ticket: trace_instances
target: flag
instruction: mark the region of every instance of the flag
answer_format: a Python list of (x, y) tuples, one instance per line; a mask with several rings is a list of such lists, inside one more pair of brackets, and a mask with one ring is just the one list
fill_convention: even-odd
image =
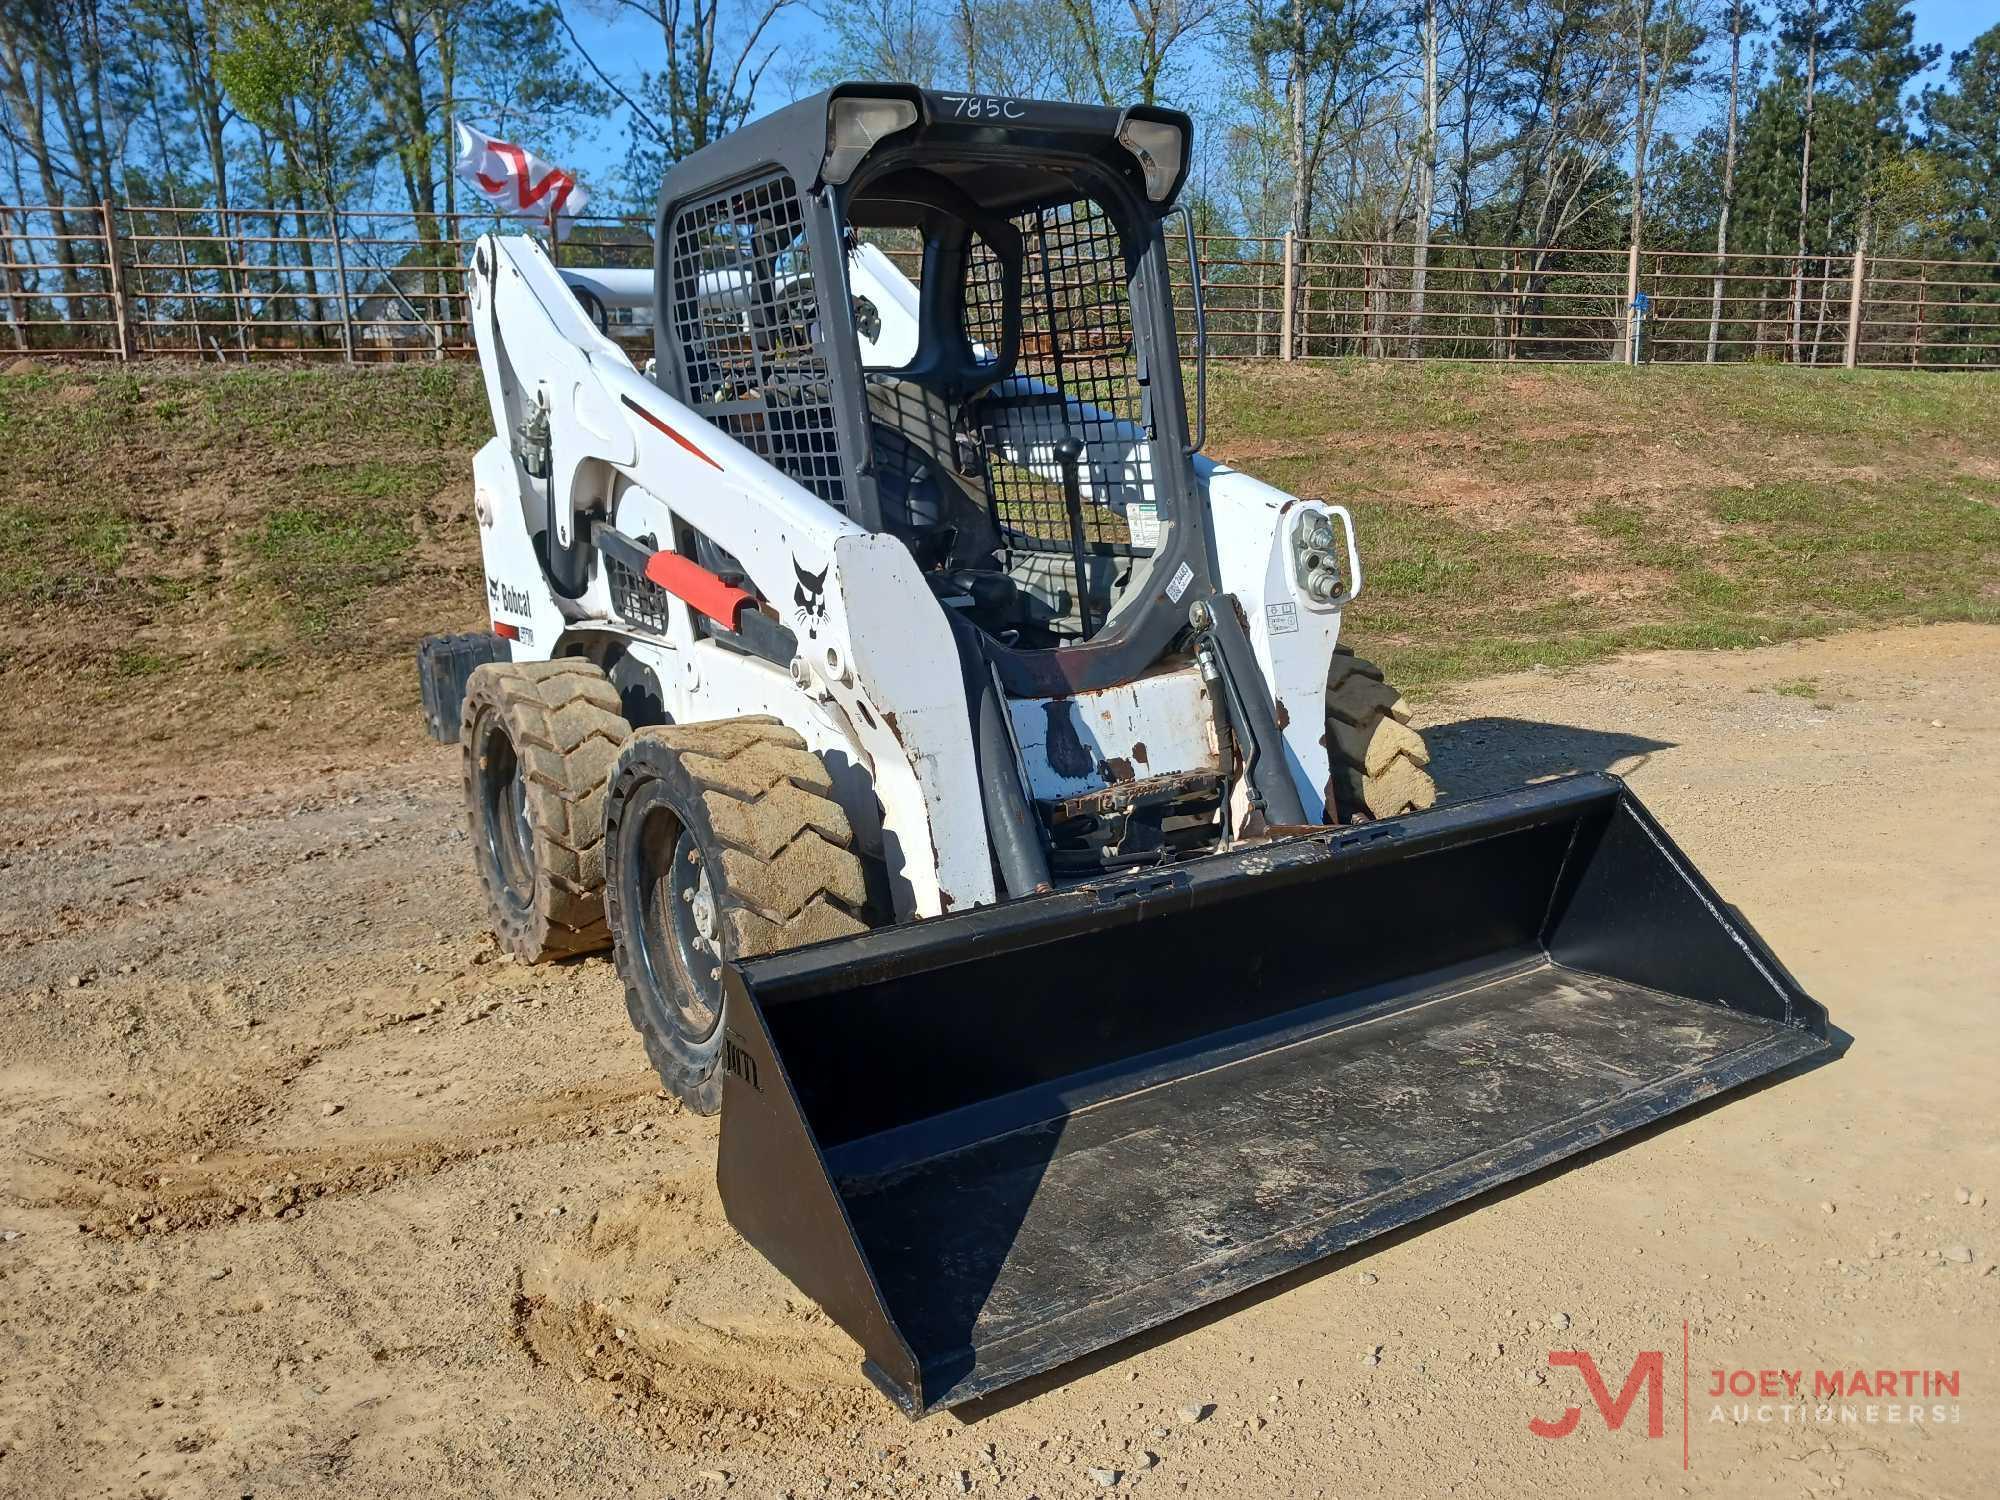
[(456, 124), (460, 150), (455, 174), (472, 186), (501, 213), (551, 226), (558, 240), (565, 237), (588, 203), (588, 193), (569, 173), (548, 164), (514, 143), (498, 140), (462, 123)]

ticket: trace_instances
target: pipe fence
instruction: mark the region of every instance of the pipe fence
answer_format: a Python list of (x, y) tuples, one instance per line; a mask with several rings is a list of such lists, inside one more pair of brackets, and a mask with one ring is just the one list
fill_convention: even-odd
[[(1198, 238), (1210, 354), (1220, 359), (1439, 359), (1489, 361), (1773, 362), (1813, 366), (2000, 369), (2000, 264), (1840, 252), (1804, 256), (1651, 248), (1512, 247), (1433, 241), (1421, 264), (1412, 244), (1286, 236)], [(473, 352), (465, 276), (472, 242), (495, 226), (491, 214), (96, 204), (0, 206), (0, 352), (119, 360), (309, 358), (360, 361), (463, 357)], [(564, 264), (651, 267), (651, 221), (640, 218), (583, 219), (557, 253)], [(1177, 319), (1185, 343), (1193, 339), (1193, 303), (1184, 243), (1169, 235)], [(610, 331), (637, 351), (652, 339), (645, 309), (612, 308)], [(892, 242), (884, 248), (914, 279), (916, 255)]]

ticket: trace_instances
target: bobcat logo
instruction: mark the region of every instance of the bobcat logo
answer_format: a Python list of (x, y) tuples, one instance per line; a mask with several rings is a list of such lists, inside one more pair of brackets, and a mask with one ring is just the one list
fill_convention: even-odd
[(826, 620), (825, 584), (829, 568), (822, 568), (817, 574), (807, 572), (793, 556), (794, 568), (798, 583), (794, 596), (796, 620), (805, 626), (809, 639), (816, 639), (816, 626)]

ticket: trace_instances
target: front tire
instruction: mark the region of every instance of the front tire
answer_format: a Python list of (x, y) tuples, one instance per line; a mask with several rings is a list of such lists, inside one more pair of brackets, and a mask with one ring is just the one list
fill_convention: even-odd
[(721, 976), (725, 963), (862, 931), (871, 926), (863, 866), (848, 819), (832, 795), (831, 777), (800, 736), (773, 719), (745, 719), (638, 729), (618, 757), (605, 800), (605, 906), (618, 969), (625, 986), (628, 1013), (664, 1086), (697, 1113), (711, 1116), (721, 1108), (722, 1080), (718, 1066), (726, 1020)]
[(609, 775), (631, 730), (620, 712), (620, 698), (601, 670), (587, 661), (566, 658), (548, 662), (481, 665), (468, 680), (461, 718), (463, 777), (476, 864), (488, 899), (494, 933), (505, 950), (530, 964), (601, 950), (610, 944), (602, 905), (604, 796)]

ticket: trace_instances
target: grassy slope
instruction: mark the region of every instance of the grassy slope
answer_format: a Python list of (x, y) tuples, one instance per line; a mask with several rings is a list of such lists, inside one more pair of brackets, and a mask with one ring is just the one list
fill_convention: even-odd
[[(1733, 646), (1890, 620), (2000, 619), (2000, 378), (1779, 370), (1320, 366), (1221, 369), (1212, 384), (1211, 450), (1287, 489), (1348, 503), (1360, 524), (1368, 589), (1349, 620), (1353, 638), (1413, 687), (1534, 661), (1560, 665), (1639, 646)], [(127, 374), (51, 369), (0, 377), (0, 671), (16, 710), (7, 740), (60, 740), (78, 723), (111, 740), (220, 745), (249, 732), (342, 743), (415, 734), (413, 644), (422, 633), (481, 622), (484, 606), (469, 502), (469, 458), (489, 429), (476, 369), (463, 366), (362, 370), (143, 371)]]
[(1349, 620), (1352, 637), (1412, 687), (1524, 665), (1573, 663), (1636, 647), (1737, 647), (1876, 622), (2000, 618), (2000, 381), (1882, 373), (1804, 372), (1779, 368), (1675, 369), (1343, 366), (1225, 371), (1213, 391), (1212, 450), (1284, 488), (1349, 504), (1360, 527), (1366, 589)]

